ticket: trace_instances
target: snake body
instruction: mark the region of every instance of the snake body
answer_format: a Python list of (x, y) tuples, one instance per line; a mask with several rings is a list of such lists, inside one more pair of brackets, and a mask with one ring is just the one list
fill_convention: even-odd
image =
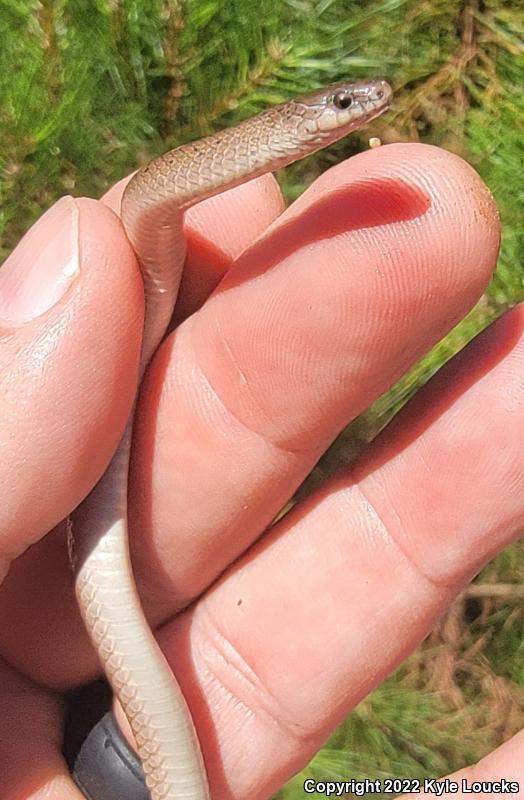
[[(230, 129), (176, 149), (151, 161), (131, 179), (122, 198), (121, 218), (142, 270), (145, 295), (145, 318), (140, 369), (140, 377), (164, 335), (172, 315), (185, 256), (182, 222), (184, 210), (205, 198), (286, 165), (328, 145), (382, 113), (390, 104), (392, 91), (385, 80), (335, 84), (307, 96), (270, 109)], [(127, 491), (132, 419), (128, 422), (122, 441), (105, 474), (73, 516), (70, 525), (72, 557), (78, 605), (105, 672), (131, 726), (152, 800), (208, 800), (210, 793), (198, 739), (183, 695), (145, 619), (132, 575), (127, 538)]]

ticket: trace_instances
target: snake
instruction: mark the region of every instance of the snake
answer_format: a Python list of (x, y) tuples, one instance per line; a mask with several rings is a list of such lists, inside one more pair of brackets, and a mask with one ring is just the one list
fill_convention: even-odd
[[(301, 159), (356, 130), (389, 108), (393, 90), (384, 79), (337, 83), (270, 108), (230, 128), (179, 147), (151, 160), (136, 172), (127, 185), (121, 200), (121, 220), (140, 267), (144, 287), (145, 311), (139, 371), (140, 379), (165, 335), (172, 317), (187, 248), (182, 227), (184, 211), (204, 199)], [(133, 575), (128, 542), (128, 476), (133, 423), (132, 413), (116, 452), (98, 483), (69, 519), (69, 542), (77, 602), (86, 628), (106, 676), (129, 722), (151, 800), (209, 800), (211, 795), (199, 740), (186, 701), (144, 615)]]

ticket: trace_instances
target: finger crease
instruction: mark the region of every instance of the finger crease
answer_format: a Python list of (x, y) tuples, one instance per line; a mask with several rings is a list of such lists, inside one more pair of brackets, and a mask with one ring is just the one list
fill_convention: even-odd
[[(216, 389), (205, 370), (198, 364), (201, 376), (210, 392), (216, 400), (235, 422), (246, 431), (256, 436), (268, 446), (270, 446), (278, 452), (288, 456), (306, 458), (313, 454), (317, 455), (317, 449), (312, 447), (291, 447), (273, 439), (265, 435), (258, 429), (253, 427), (245, 422), (225, 401)], [(224, 337), (220, 336), (224, 348), (236, 373), (240, 376), (241, 383), (246, 387), (253, 405), (257, 410), (264, 425), (267, 420), (267, 427), (273, 424), (269, 419), (251, 391), (249, 381), (237, 363), (234, 357), (231, 349)]]
[(208, 619), (207, 634), (201, 653), (205, 664), (204, 668), (210, 680), (219, 687), (218, 692), (237, 708), (243, 709), (252, 719), (263, 717), (272, 728), (278, 728), (285, 737), (301, 743), (306, 742), (311, 738), (304, 728), (294, 717), (290, 721), (288, 713), (281, 703), (231, 641), (219, 629), (212, 621)]
[[(369, 509), (371, 509), (387, 537), (421, 578), (430, 584), (432, 588), (438, 591), (444, 589), (447, 591), (453, 591), (456, 587), (455, 583), (444, 580), (439, 580), (422, 569), (420, 565), (412, 558), (408, 550), (404, 547), (396, 536), (391, 528), (387, 526), (376, 506), (367, 495), (360, 484), (356, 484), (352, 486), (352, 490), (356, 490), (366, 504)], [(398, 521), (399, 528), (403, 527), (402, 519), (394, 506), (393, 511)]]

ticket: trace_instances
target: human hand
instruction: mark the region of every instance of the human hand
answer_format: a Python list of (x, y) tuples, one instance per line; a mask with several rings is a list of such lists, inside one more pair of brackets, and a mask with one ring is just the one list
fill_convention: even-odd
[[(518, 308), (498, 322), (431, 382), (357, 463), (295, 509), (253, 545), (340, 429), (383, 391), (469, 310), (486, 286), (495, 263), (499, 232), (495, 206), (479, 179), (465, 163), (444, 151), (418, 145), (396, 145), (364, 153), (329, 171), (285, 213), (276, 184), (270, 175), (201, 204), (187, 213), (189, 255), (177, 315), (180, 321), (201, 304), (224, 271), (228, 273), (216, 292), (167, 339), (150, 367), (140, 394), (131, 481), (131, 540), (134, 566), (144, 604), (192, 709), (215, 798), (265, 798), (311, 757), (337, 723), (419, 643), (460, 588), (522, 529), (522, 451), (515, 433), (522, 415), (522, 311)], [(0, 339), (2, 436), (0, 574), (13, 564), (0, 592), (0, 650), (5, 660), (1, 702), (10, 737), (0, 743), (0, 772), (10, 798), (79, 798), (60, 753), (63, 718), (61, 691), (94, 677), (99, 670), (77, 614), (61, 521), (98, 480), (115, 448), (131, 407), (136, 378), (142, 319), (141, 283), (134, 257), (117, 219), (101, 202), (61, 200), (27, 237), (0, 279)], [(515, 775), (524, 747), (520, 736), (492, 755), (492, 774)], [(43, 262), (56, 267), (54, 286)], [(117, 207), (120, 186), (106, 200)], [(186, 612), (174, 614), (200, 596)]]

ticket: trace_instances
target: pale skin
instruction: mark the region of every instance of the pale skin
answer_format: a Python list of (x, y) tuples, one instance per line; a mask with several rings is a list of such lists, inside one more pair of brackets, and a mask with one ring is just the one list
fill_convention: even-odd
[[(214, 799), (266, 798), (309, 760), (338, 722), (419, 644), (458, 592), (493, 555), (518, 536), (524, 521), (524, 456), (518, 435), (524, 420), (524, 311), (516, 307), (440, 374), (353, 468), (342, 472), (252, 546), (342, 426), (363, 409), (470, 309), (487, 285), (496, 260), (500, 232), (495, 206), (478, 176), (456, 156), (423, 145), (396, 145), (369, 151), (330, 170), (286, 213), (275, 181), (269, 175), (201, 204), (187, 213), (189, 256), (177, 314), (178, 327), (155, 357), (141, 391), (131, 481), (131, 538), (134, 566), (146, 610), (189, 701), (200, 736)], [(78, 263), (29, 322), (22, 304), (7, 313), (0, 301), (0, 489), (0, 576), (7, 574), (0, 592), (1, 717), (10, 734), (0, 738), (0, 770), (5, 800), (79, 799), (60, 752), (63, 716), (62, 691), (99, 674), (76, 609), (61, 522), (102, 474), (127, 419), (135, 386), (142, 317), (141, 283), (134, 257), (115, 213), (123, 185), (118, 185), (102, 202), (63, 200), (18, 247), (18, 279), (40, 260), (46, 242), (54, 261), (75, 258), (64, 250), (73, 241)], [(519, 734), (466, 773), (472, 779), (524, 780), (524, 736)], [(210, 299), (209, 292), (237, 259), (236, 267)]]

